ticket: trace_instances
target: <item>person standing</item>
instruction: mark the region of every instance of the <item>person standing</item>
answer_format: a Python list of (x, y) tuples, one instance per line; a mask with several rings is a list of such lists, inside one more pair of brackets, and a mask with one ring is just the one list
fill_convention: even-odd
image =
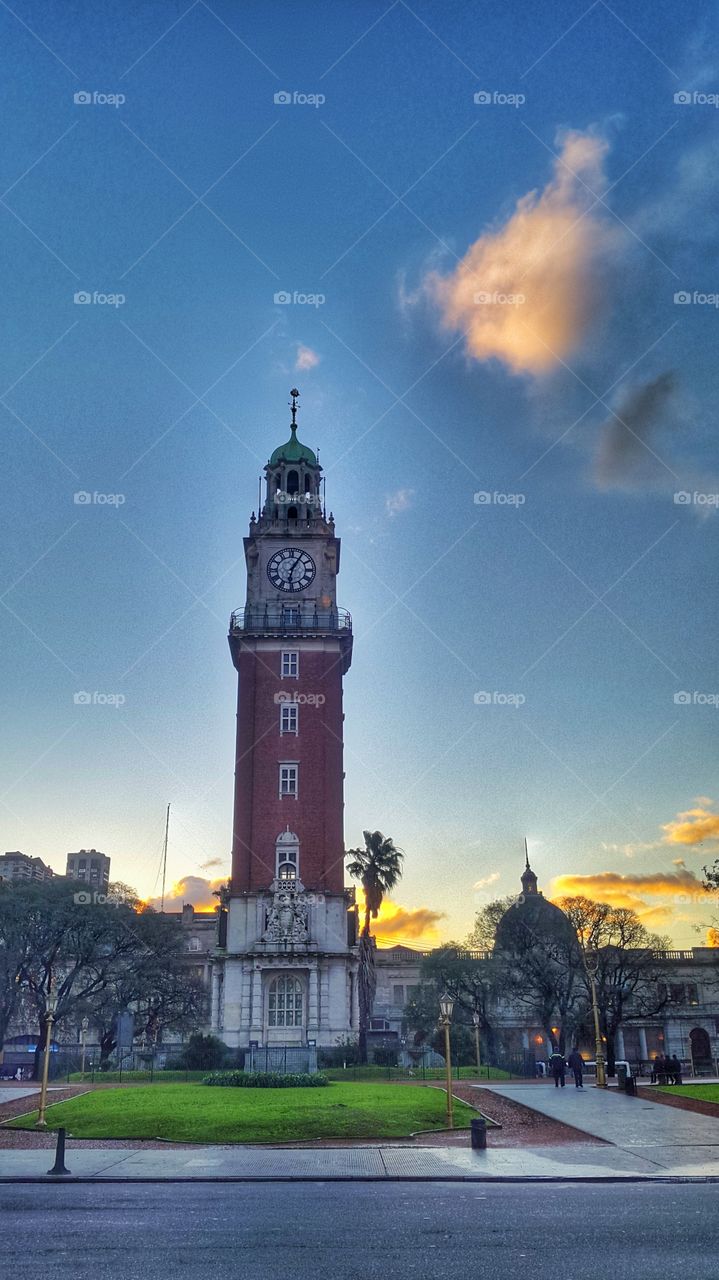
[(577, 1046), (575, 1044), (568, 1059), (568, 1066), (573, 1072), (575, 1083), (575, 1088), (583, 1090), (583, 1060)]
[(565, 1072), (566, 1064), (564, 1056), (556, 1047), (552, 1053), (549, 1060), (549, 1064), (556, 1088), (560, 1086), (565, 1088)]

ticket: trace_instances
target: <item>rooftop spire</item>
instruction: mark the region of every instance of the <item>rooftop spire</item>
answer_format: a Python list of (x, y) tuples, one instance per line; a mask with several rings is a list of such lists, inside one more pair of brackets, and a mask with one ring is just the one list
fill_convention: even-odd
[(525, 836), (524, 842), (525, 850), (525, 869), (521, 878), (522, 888), (524, 895), (538, 893), (538, 884), (537, 877), (531, 868), (529, 863), (527, 841)]
[(292, 421), (290, 425), (293, 433), (296, 431), (297, 427), (296, 417), (297, 411), (297, 403), (300, 393), (297, 388), (293, 388), (290, 392), (292, 398), (291, 402)]

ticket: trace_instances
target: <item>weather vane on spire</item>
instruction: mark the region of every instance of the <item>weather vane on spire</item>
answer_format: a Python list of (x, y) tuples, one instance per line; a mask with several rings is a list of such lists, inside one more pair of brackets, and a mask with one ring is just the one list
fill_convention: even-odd
[(297, 404), (297, 400), (300, 394), (299, 390), (296, 388), (292, 388), (290, 394), (292, 398), (291, 405), (292, 418), (291, 429), (296, 430), (297, 422), (296, 424)]

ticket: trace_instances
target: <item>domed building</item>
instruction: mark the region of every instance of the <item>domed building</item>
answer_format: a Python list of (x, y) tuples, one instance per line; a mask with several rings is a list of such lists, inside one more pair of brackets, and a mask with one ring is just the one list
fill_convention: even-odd
[(560, 908), (545, 898), (538, 888), (538, 878), (530, 866), (525, 843), (525, 868), (521, 878), (522, 892), (501, 918), (496, 930), (494, 950), (508, 955), (522, 953), (536, 946), (579, 947), (575, 931), (569, 919)]

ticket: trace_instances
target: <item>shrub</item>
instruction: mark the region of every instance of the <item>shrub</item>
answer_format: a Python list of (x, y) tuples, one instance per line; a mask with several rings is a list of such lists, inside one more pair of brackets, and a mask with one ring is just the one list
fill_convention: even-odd
[(187, 1044), (178, 1056), (173, 1060), (175, 1069), (202, 1070), (209, 1070), (218, 1069), (228, 1065), (228, 1058), (231, 1058), (232, 1051), (217, 1037), (200, 1033), (192, 1033)]
[(229, 1071), (217, 1071), (205, 1076), (202, 1081), (203, 1085), (230, 1087), (253, 1088), (310, 1088), (326, 1086), (329, 1082), (326, 1076), (321, 1073), (280, 1073)]

